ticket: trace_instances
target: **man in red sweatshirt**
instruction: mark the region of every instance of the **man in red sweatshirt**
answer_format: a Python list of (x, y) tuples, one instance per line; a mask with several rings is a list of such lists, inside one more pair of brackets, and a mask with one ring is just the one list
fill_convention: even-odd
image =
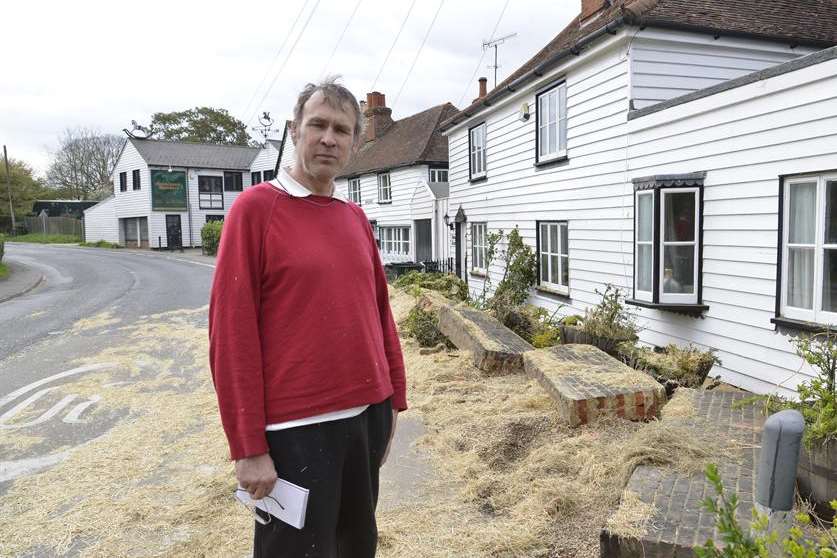
[(277, 178), (244, 190), (233, 203), (225, 222), (212, 289), (209, 315), (210, 361), (221, 416), (239, 484), (256, 500), (269, 494), (278, 476), (310, 490), (304, 529), (298, 530), (277, 520), (255, 525), (254, 557), (373, 557), (377, 543), (375, 516), (379, 468), (386, 459), (399, 411), (407, 409), (403, 358), (389, 304), (387, 283), (371, 229), (361, 208), (337, 195), (333, 182), (360, 142), (363, 121), (355, 96), (332, 79), (318, 85), (309, 84), (298, 97), (290, 136), (296, 148), (295, 165), (281, 170)]

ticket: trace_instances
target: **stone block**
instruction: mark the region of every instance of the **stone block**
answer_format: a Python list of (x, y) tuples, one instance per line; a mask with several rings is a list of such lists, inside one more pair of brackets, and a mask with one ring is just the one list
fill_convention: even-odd
[(455, 306), (445, 305), (439, 307), (439, 329), (458, 349), (472, 352), (474, 365), (481, 370), (490, 374), (523, 373), (523, 353), (534, 349), (530, 344), (487, 314), (465, 306)]
[(557, 402), (562, 419), (572, 426), (585, 424), (600, 416), (616, 416), (632, 420), (645, 420), (655, 417), (666, 400), (664, 387), (649, 375), (631, 368), (592, 345), (571, 344), (529, 351), (523, 355), (525, 371), (529, 375), (538, 380)]

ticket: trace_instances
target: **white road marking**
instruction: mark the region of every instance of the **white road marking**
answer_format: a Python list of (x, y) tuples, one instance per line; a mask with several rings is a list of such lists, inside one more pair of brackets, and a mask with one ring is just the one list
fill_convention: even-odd
[(0, 418), (0, 429), (7, 429), (22, 428), (32, 426), (46, 422), (55, 416), (75, 399), (77, 395), (71, 394), (66, 396), (35, 420), (23, 423), (13, 424), (5, 424), (9, 421), (15, 417), (15, 416), (42, 396), (57, 388), (53, 387), (37, 392), (5, 413)]
[(63, 422), (68, 423), (77, 423), (84, 422), (79, 417), (87, 408), (101, 400), (101, 395), (96, 394), (91, 396), (89, 400), (79, 404), (75, 407), (64, 417)]
[(12, 480), (23, 475), (34, 473), (54, 465), (63, 461), (69, 456), (72, 450), (65, 450), (65, 451), (49, 454), (45, 456), (21, 459), (12, 461), (0, 461), (0, 482)]
[(14, 400), (19, 396), (38, 388), (41, 386), (56, 380), (75, 375), (110, 368), (118, 366), (114, 363), (99, 363), (79, 367), (52, 375), (46, 378), (39, 380), (12, 392), (0, 399), (0, 409), (10, 402)]

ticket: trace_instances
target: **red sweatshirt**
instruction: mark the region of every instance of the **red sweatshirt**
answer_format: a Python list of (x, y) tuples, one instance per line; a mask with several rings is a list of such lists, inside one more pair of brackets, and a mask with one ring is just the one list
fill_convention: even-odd
[(393, 409), (407, 409), (404, 365), (397, 332), (390, 309), (386, 279), (371, 229), (362, 210), (352, 203), (321, 196), (293, 197), (266, 183), (245, 190), (238, 196), (225, 220), (211, 295), (209, 314), (210, 362), (221, 416), (233, 460), (268, 452), (264, 426), (382, 401), (391, 396)]

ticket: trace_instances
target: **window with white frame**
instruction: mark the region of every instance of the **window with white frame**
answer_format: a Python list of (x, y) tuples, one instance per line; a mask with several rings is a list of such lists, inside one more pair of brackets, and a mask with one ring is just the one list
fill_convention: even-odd
[(782, 317), (826, 324), (837, 324), (837, 173), (784, 179), (782, 187), (782, 202), (781, 311)]
[(378, 193), (378, 203), (388, 203), (392, 201), (391, 192), (391, 188), (390, 173), (382, 173), (377, 175)]
[(471, 223), (471, 266), (472, 270), (481, 273), (487, 273), (488, 258), (487, 227), (487, 223)]
[(536, 129), (537, 139), (536, 158), (537, 162), (544, 162), (564, 157), (566, 156), (567, 133), (567, 102), (566, 83), (560, 83), (541, 93), (536, 96), (536, 118), (537, 124)]
[(704, 172), (694, 174), (653, 176), (635, 180), (634, 279), (634, 300), (659, 305), (700, 306), (701, 201)]
[(469, 134), (470, 172), (470, 179), (483, 178), (486, 174), (487, 163), (486, 150), (486, 124), (482, 123), (470, 129)]
[(360, 178), (351, 178), (348, 182), (348, 194), (349, 200), (359, 205), (361, 204), (361, 191)]
[(539, 261), (539, 272), (538, 281), (540, 285), (563, 294), (569, 294), (569, 265), (568, 242), (568, 224), (565, 220), (555, 222), (538, 222), (538, 239), (537, 246)]
[(390, 256), (410, 256), (410, 227), (390, 227), (382, 226), (378, 228), (378, 235), (382, 254)]
[(448, 169), (434, 168), (429, 168), (429, 182), (433, 183), (436, 182), (448, 182)]

